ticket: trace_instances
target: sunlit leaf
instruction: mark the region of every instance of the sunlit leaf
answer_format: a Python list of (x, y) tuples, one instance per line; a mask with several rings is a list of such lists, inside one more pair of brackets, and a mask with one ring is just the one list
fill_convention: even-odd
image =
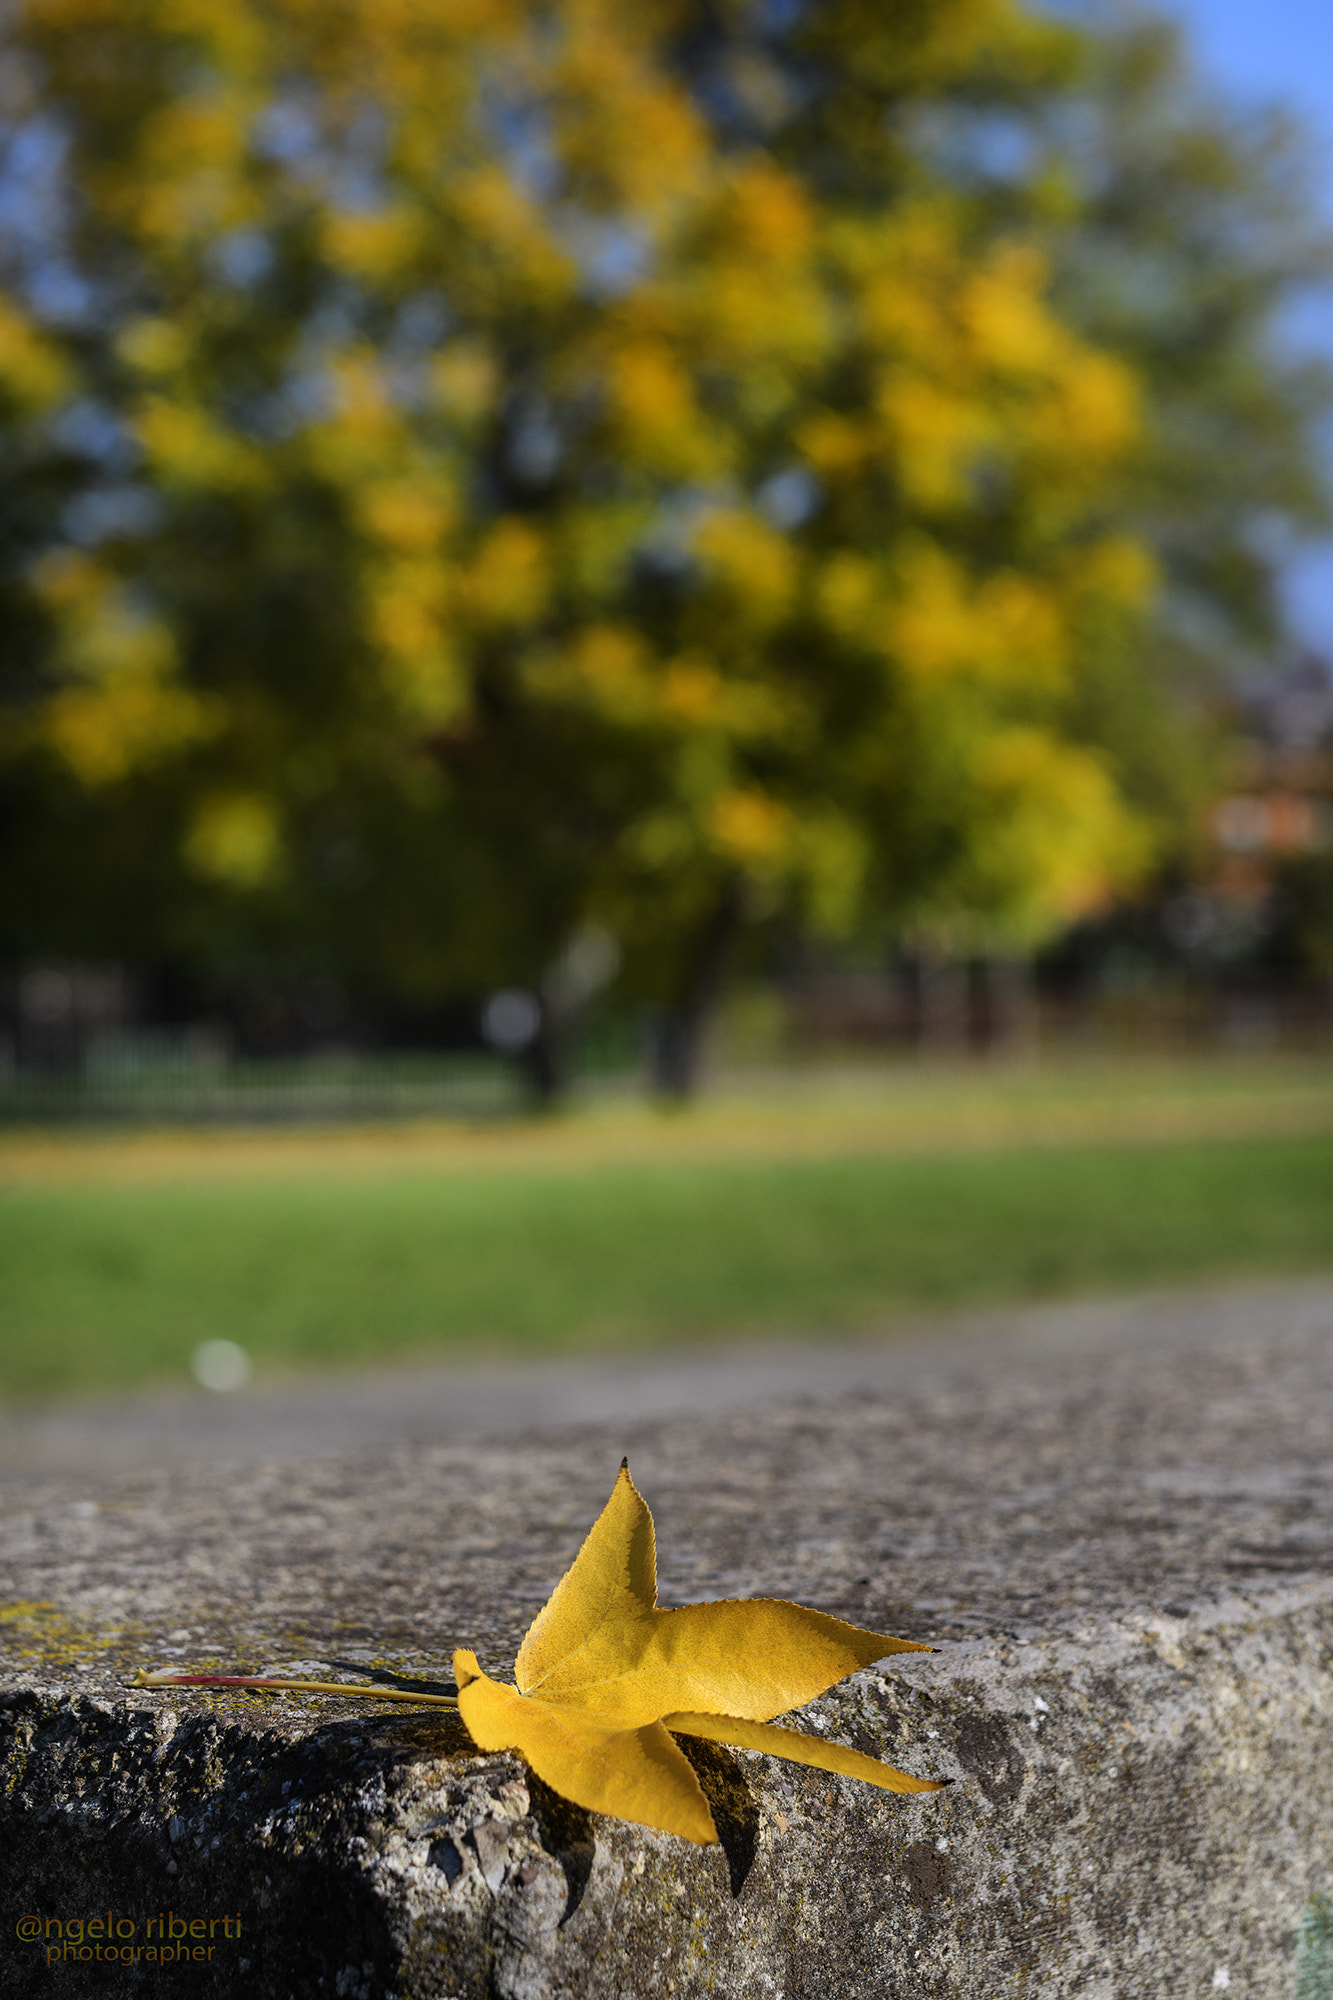
[(679, 1713), (663, 1717), (663, 1726), (674, 1733), (707, 1738), (735, 1747), (747, 1748), (867, 1782), (890, 1791), (909, 1794), (938, 1791), (944, 1781), (917, 1778), (847, 1746), (774, 1725), (754, 1722), (737, 1717)]
[(631, 1726), (613, 1723), (574, 1705), (537, 1701), (488, 1678), (477, 1668), (474, 1655), (462, 1650), (455, 1654), (460, 1714), (479, 1748), (487, 1750), (518, 1748), (539, 1776), (563, 1796), (587, 1808), (682, 1835), (702, 1845), (717, 1839), (710, 1812), (691, 1766), (659, 1720)]
[(515, 1691), (486, 1678), (469, 1652), (455, 1653), (460, 1713), (480, 1747), (518, 1749), (550, 1786), (578, 1804), (705, 1841), (715, 1838), (705, 1802), (680, 1751), (669, 1754), (670, 1730), (764, 1751), (906, 1793), (939, 1789), (938, 1781), (914, 1778), (853, 1750), (767, 1724), (770, 1717), (800, 1705), (857, 1669), (896, 1651), (930, 1649), (857, 1627), (794, 1603), (765, 1599), (712, 1602), (666, 1611), (656, 1605), (655, 1539), (651, 1515), (623, 1464), (612, 1494), (571, 1568), (529, 1630), (517, 1655)]
[(657, 1609), (654, 1534), (650, 1512), (623, 1465), (615, 1489), (577, 1558), (526, 1636), (515, 1662), (518, 1688), (547, 1701), (571, 1703), (633, 1724), (683, 1708), (765, 1721), (802, 1704), (848, 1674), (894, 1652), (930, 1649), (860, 1628), (793, 1603), (762, 1598), (701, 1604), (668, 1611)]
[[(573, 1804), (707, 1844), (718, 1838), (707, 1800), (674, 1735), (689, 1735), (766, 1753), (906, 1794), (936, 1791), (947, 1781), (913, 1777), (857, 1750), (772, 1724), (767, 1719), (806, 1702), (849, 1674), (891, 1653), (930, 1648), (866, 1630), (793, 1603), (767, 1599), (720, 1601), (667, 1610), (657, 1608), (655, 1537), (651, 1515), (623, 1463), (612, 1494), (570, 1568), (528, 1631), (516, 1659), (514, 1688), (484, 1674), (473, 1651), (460, 1647), (453, 1655), (459, 1715), (479, 1749), (518, 1751), (546, 1784)], [(296, 1680), (140, 1672), (135, 1686), (206, 1685), (331, 1692), (454, 1705), (454, 1697)]]

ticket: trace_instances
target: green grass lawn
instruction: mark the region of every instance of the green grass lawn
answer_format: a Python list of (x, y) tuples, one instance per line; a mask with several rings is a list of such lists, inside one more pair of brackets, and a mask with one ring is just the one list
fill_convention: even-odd
[(1051, 1147), (892, 1157), (608, 1161), (470, 1172), (465, 1167), (155, 1181), (46, 1178), (0, 1188), (0, 1390), (22, 1397), (185, 1377), (192, 1348), (206, 1337), (229, 1336), (250, 1348), (260, 1372), (426, 1355), (635, 1347), (720, 1336), (869, 1329), (915, 1311), (1246, 1274), (1333, 1268), (1333, 1137)]

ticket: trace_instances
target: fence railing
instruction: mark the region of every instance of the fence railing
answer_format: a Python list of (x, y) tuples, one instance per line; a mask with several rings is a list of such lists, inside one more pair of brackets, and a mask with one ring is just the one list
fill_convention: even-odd
[(161, 1049), (136, 1054), (127, 1049), (118, 1061), (92, 1061), (68, 1069), (14, 1067), (0, 1077), (0, 1124), (114, 1123), (259, 1124), (436, 1117), (479, 1121), (514, 1114), (527, 1100), (522, 1079), (512, 1063), (484, 1055), (449, 1057), (323, 1056), (255, 1061), (196, 1060), (187, 1053)]

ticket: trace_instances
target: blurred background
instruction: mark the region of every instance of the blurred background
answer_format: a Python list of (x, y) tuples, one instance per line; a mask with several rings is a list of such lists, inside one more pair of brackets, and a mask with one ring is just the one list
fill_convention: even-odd
[(217, 1393), (329, 1363), (639, 1349), (684, 1340), (871, 1330), (928, 1310), (1330, 1267), (1333, 1223), (1333, 22), (1312, 0), (1024, 7), (993, 0), (664, 0), (629, 10), (608, 0), (228, 0), (23, 0), (7, 17), (0, 68), (0, 1394), (25, 1399), (191, 1379)]

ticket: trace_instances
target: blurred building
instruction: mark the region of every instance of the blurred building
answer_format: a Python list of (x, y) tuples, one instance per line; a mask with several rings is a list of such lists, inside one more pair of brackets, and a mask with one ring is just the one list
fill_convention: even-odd
[(1205, 882), (1211, 893), (1228, 901), (1253, 904), (1272, 896), (1286, 859), (1324, 852), (1333, 842), (1333, 666), (1320, 655), (1307, 651), (1288, 668), (1241, 692), (1237, 701), (1241, 727), (1236, 746), (1234, 783), (1214, 805), (1209, 821), (1210, 854)]

